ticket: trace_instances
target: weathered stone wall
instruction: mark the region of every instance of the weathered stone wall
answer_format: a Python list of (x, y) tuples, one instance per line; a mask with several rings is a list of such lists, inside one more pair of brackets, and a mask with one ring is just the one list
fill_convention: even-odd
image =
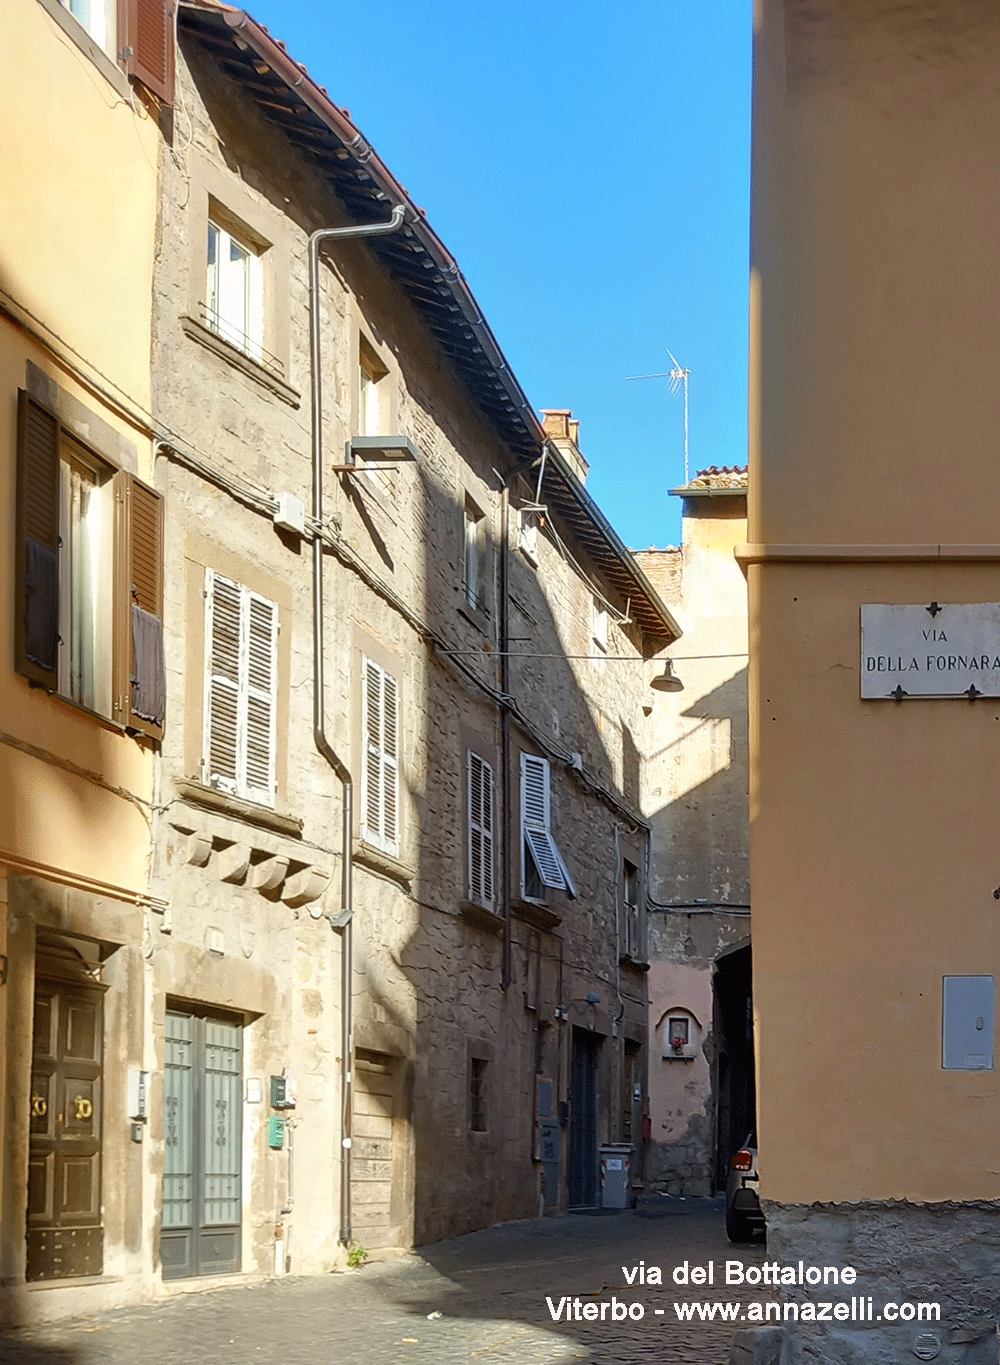
[[(856, 1270), (855, 1284), (782, 1287), (773, 1298), (798, 1307), (798, 1323), (791, 1308), (781, 1331), (765, 1331), (740, 1343), (732, 1360), (780, 1361), (780, 1365), (889, 1365), (904, 1359), (938, 1360), (946, 1365), (983, 1365), (997, 1360), (997, 1322), (1000, 1317), (1000, 1207), (993, 1202), (916, 1204), (900, 1201), (785, 1206), (767, 1200), (768, 1263), (797, 1266)], [(851, 1304), (852, 1299), (870, 1301), (871, 1321), (801, 1321), (806, 1305)], [(912, 1319), (888, 1323), (883, 1310), (886, 1304), (915, 1306)], [(939, 1305), (940, 1318), (925, 1310), (922, 1321), (920, 1305)]]
[[(514, 907), (510, 985), (501, 990), (501, 921), (469, 913), (466, 897), (466, 751), (471, 741), (497, 753), (499, 711), (484, 688), (498, 688), (496, 593), (502, 530), (500, 477), (510, 457), (460, 388), (408, 302), (360, 244), (331, 251), (322, 272), (324, 427), (327, 460), (338, 463), (357, 422), (357, 353), (362, 336), (386, 365), (393, 429), (411, 437), (422, 460), (370, 477), (328, 478), (325, 511), (338, 544), (326, 557), (327, 728), (332, 743), (357, 776), (361, 771), (361, 658), (375, 656), (400, 681), (401, 828), (396, 859), (365, 847), (355, 826), (354, 1008), (356, 1046), (392, 1079), (391, 1162), (384, 1159), (389, 1136), (355, 1141), (354, 1224), (359, 1237), (385, 1249), (448, 1236), (539, 1211), (535, 1078), (550, 1082), (555, 1102), (568, 1098), (572, 1025), (589, 1028), (600, 1036), (598, 1137), (621, 1136), (623, 1043), (645, 1040), (645, 978), (620, 962), (616, 937), (620, 848), (643, 842), (637, 822), (645, 676), (642, 665), (541, 658), (512, 662), (509, 687), (529, 728), (511, 727), (510, 882), (519, 898), (519, 756), (521, 749), (551, 756), (553, 826), (580, 898), (549, 892), (547, 907)], [(264, 125), (204, 56), (185, 44), (178, 76), (192, 135), (186, 148), (165, 155), (156, 291), (156, 415), (179, 452), (159, 460), (159, 485), (167, 497), (166, 614), (169, 702), (154, 888), (171, 906), (155, 938), (153, 1016), (161, 1028), (165, 997), (204, 1000), (248, 1013), (247, 1074), (291, 1070), (298, 1084), (295, 1211), (283, 1217), (295, 1270), (321, 1269), (337, 1259), (340, 1050), (340, 936), (312, 915), (339, 908), (341, 788), (313, 746), (310, 546), (272, 527), (266, 500), (285, 489), (310, 502), (306, 245), (309, 230), (343, 221), (341, 209), (273, 128)], [(280, 610), (278, 822), (199, 792), (204, 671), (202, 586), (206, 564), (260, 589)], [(189, 322), (203, 284), (207, 205), (217, 203), (268, 241), (265, 280), (282, 285), (264, 341), (283, 361), (280, 382), (220, 354)], [(511, 526), (511, 632), (524, 654), (590, 653), (591, 591), (561, 549), (550, 524), (539, 533), (537, 569), (522, 556)], [(261, 1110), (246, 1119), (245, 1268), (270, 1269), (275, 1218), (287, 1195), (286, 1158), (265, 1148)], [(486, 517), (489, 590), (485, 613), (467, 610), (462, 583), (463, 512), (468, 496)], [(469, 1132), (471, 1056), (487, 1058), (487, 1130)], [(327, 891), (298, 905), (288, 888), (311, 870), (330, 879)], [(611, 627), (608, 653), (640, 653), (635, 629)], [(391, 1180), (391, 1211), (374, 1213), (367, 1178)], [(205, 969), (209, 928), (221, 932), (224, 956)], [(154, 1205), (162, 1159), (154, 1145), (148, 1180)], [(587, 556), (562, 526), (558, 534), (584, 566)], [(623, 812), (594, 793), (599, 782), (618, 795)], [(515, 483), (512, 503), (532, 500), (535, 488)], [(216, 472), (215, 481), (190, 468), (193, 456)]]

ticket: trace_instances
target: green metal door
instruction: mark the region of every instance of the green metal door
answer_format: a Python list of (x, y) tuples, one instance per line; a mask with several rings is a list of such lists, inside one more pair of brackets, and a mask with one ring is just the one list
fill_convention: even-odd
[(242, 1025), (235, 1020), (218, 1015), (170, 1009), (166, 1015), (165, 1037), (164, 1116), (165, 1161), (160, 1249), (164, 1279), (238, 1272), (241, 1263), (242, 1147), (241, 1112)]

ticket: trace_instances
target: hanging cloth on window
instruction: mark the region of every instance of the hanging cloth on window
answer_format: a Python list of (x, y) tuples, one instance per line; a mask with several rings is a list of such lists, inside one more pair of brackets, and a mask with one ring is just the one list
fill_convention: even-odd
[(165, 712), (165, 663), (162, 620), (132, 603), (132, 698), (131, 709), (134, 715), (158, 725), (163, 724)]
[(47, 670), (55, 670), (57, 663), (59, 596), (58, 553), (29, 537), (26, 540), (25, 608), (25, 653), (30, 660)]

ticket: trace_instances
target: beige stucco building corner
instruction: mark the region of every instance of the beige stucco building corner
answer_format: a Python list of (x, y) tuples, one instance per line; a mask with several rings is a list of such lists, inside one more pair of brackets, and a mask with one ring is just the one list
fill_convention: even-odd
[[(770, 1254), (851, 1263), (873, 1299), (939, 1302), (941, 1323), (927, 1324), (942, 1359), (984, 1359), (996, 1314), (998, 1166), (991, 1153), (996, 1084), (993, 999), (997, 958), (994, 699), (960, 681), (959, 651), (934, 649), (957, 674), (952, 696), (923, 697), (918, 674), (880, 698), (863, 695), (862, 618), (871, 605), (908, 607), (926, 641), (947, 640), (952, 605), (997, 601), (993, 463), (997, 276), (993, 243), (999, 21), (992, 5), (763, 2), (756, 6), (749, 543), (743, 555), (750, 596), (750, 814), (762, 1195), (767, 1205)], [(883, 1360), (910, 1351), (917, 1328), (882, 1323), (791, 1334), (789, 1349), (825, 1359)]]

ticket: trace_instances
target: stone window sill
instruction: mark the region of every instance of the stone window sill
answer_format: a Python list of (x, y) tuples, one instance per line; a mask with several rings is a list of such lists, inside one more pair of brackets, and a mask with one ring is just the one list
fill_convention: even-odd
[(186, 335), (217, 355), (260, 385), (273, 393), (292, 408), (299, 408), (301, 401), (299, 392), (266, 367), (216, 333), (197, 319), (185, 314), (180, 320), (182, 328)]
[(406, 891), (410, 891), (415, 873), (414, 869), (399, 860), (372, 847), (359, 840), (355, 840), (353, 850), (353, 862), (385, 876), (401, 885)]
[(622, 954), (619, 958), (619, 965), (630, 969), (640, 973), (647, 973), (650, 969), (650, 963), (643, 959), (634, 958), (627, 954)]
[(465, 597), (464, 592), (458, 607), (459, 614), (472, 624), (483, 636), (490, 637), (490, 618), (487, 612), (470, 604)]
[(513, 904), (513, 912), (516, 917), (542, 930), (550, 930), (559, 926), (562, 922), (562, 915), (547, 906), (524, 900), (516, 900)]
[(504, 917), (495, 911), (468, 900), (462, 900), (459, 906), (461, 916), (471, 924), (497, 934), (503, 931)]
[(301, 837), (304, 821), (256, 804), (189, 779), (175, 781), (175, 786), (179, 794), (185, 801), (285, 835)]

